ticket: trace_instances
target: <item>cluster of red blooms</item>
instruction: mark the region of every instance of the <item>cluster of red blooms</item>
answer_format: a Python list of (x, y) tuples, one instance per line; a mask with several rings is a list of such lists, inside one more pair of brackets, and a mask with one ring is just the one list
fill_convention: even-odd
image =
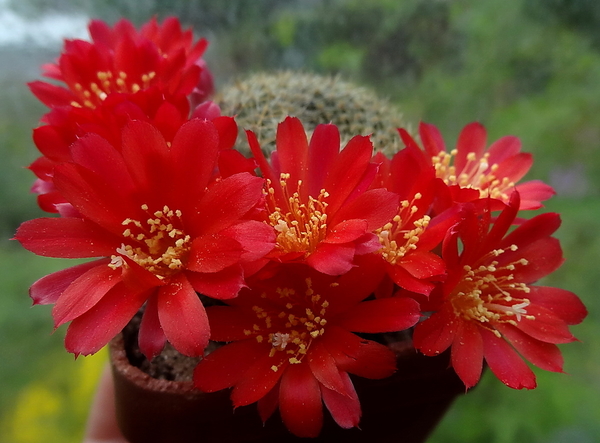
[[(201, 57), (206, 46), (172, 18), (158, 24), (154, 19), (139, 30), (123, 19), (112, 28), (96, 20), (89, 25), (92, 41), (68, 40), (57, 63), (45, 66), (45, 75), (62, 83), (62, 87), (39, 81), (30, 84), (31, 90), (49, 109), (33, 136), (42, 156), (31, 165), (40, 207), (54, 215), (24, 222), (15, 237), (27, 249), (42, 256), (95, 259), (43, 277), (29, 290), (35, 304), (52, 304), (55, 327), (68, 323), (65, 348), (76, 355), (93, 354), (109, 342), (143, 306), (138, 346), (150, 360), (160, 353), (167, 340), (183, 355), (202, 356), (209, 340), (226, 343), (202, 359), (194, 374), (197, 388), (210, 392), (230, 387), (234, 407), (256, 403), (264, 421), (278, 408), (287, 429), (299, 436), (317, 436), (323, 423), (323, 403), (340, 427), (357, 427), (362, 413), (350, 374), (375, 379), (392, 375), (397, 358), (386, 345), (364, 338), (364, 333), (387, 333), (413, 328), (414, 348), (432, 357), (451, 348), (451, 364), (468, 389), (479, 381), (484, 361), (501, 381), (512, 388), (535, 388), (535, 376), (525, 360), (543, 369), (562, 373), (563, 361), (557, 344), (575, 341), (567, 326), (582, 322), (587, 312), (577, 296), (567, 290), (534, 285), (564, 262), (559, 242), (552, 235), (561, 223), (558, 214), (546, 213), (525, 220), (518, 211), (537, 208), (555, 192), (548, 185), (535, 181), (517, 184), (533, 164), (530, 154), (520, 152), (519, 139), (505, 136), (486, 148), (486, 131), (478, 122), (464, 127), (454, 150), (448, 151), (436, 127), (422, 123), (418, 139), (399, 128), (405, 147), (391, 158), (374, 152), (369, 136), (356, 135), (340, 150), (340, 134), (333, 124), (318, 125), (309, 140), (300, 120), (290, 116), (279, 124), (275, 151), (266, 159), (253, 132), (246, 132), (253, 158), (246, 158), (233, 149), (238, 129), (233, 117), (221, 116), (217, 106), (207, 101), (213, 91), (212, 77)], [(206, 308), (198, 294), (220, 301)]]

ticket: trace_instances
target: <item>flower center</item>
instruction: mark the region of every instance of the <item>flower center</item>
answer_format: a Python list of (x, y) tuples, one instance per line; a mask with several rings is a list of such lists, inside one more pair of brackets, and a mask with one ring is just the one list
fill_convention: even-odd
[(269, 210), (269, 222), (277, 232), (276, 239), (277, 248), (285, 253), (296, 252), (304, 252), (306, 256), (314, 251), (327, 234), (327, 218), (326, 209), (328, 205), (324, 200), (330, 195), (322, 188), (317, 198), (309, 196), (307, 204), (302, 202), (300, 196), (300, 189), (303, 181), (298, 181), (297, 190), (290, 194), (287, 184), (290, 175), (281, 173), (280, 184), (287, 207), (283, 209), (277, 205), (275, 198), (275, 191), (267, 179), (267, 203)]
[(378, 230), (376, 232), (382, 247), (379, 251), (383, 258), (391, 264), (395, 264), (410, 251), (417, 249), (417, 244), (421, 236), (426, 229), (430, 221), (430, 217), (426, 215), (416, 220), (412, 220), (414, 215), (418, 210), (417, 206), (413, 204), (415, 200), (421, 199), (422, 195), (417, 193), (412, 202), (405, 200), (401, 202), (400, 208), (398, 214), (388, 223)]
[(496, 164), (488, 165), (489, 153), (485, 153), (481, 158), (477, 159), (476, 154), (472, 152), (467, 155), (467, 162), (461, 171), (457, 171), (455, 166), (450, 164), (458, 152), (455, 148), (449, 153), (442, 151), (436, 156), (432, 157), (432, 163), (435, 168), (437, 177), (443, 179), (446, 184), (450, 186), (455, 185), (465, 188), (471, 188), (479, 190), (481, 198), (490, 197), (503, 200), (508, 200), (509, 196), (509, 191), (516, 185), (507, 177), (497, 178), (495, 174), (499, 166)]
[[(514, 275), (510, 272), (515, 270), (517, 266), (524, 266), (528, 264), (527, 259), (521, 259), (499, 268), (496, 260), (487, 265), (482, 265), (477, 268), (471, 268), (468, 264), (464, 266), (465, 276), (457, 289), (450, 297), (455, 314), (467, 320), (474, 320), (484, 324), (495, 322), (509, 323), (515, 325), (523, 316), (530, 319), (535, 318), (527, 313), (526, 307), (530, 305), (530, 300), (519, 295), (529, 293), (530, 289), (526, 284), (514, 281)], [(492, 251), (491, 255), (497, 256), (505, 252), (504, 248)], [(518, 246), (512, 245), (510, 249), (515, 252)], [(499, 332), (489, 327), (499, 337)]]
[[(181, 226), (181, 211), (177, 210), (173, 211), (167, 205), (161, 210), (149, 213), (150, 217), (146, 221), (145, 225), (138, 220), (126, 219), (121, 223), (128, 228), (123, 231), (123, 235), (129, 243), (124, 243), (116, 250), (117, 254), (111, 256), (111, 262), (109, 266), (114, 269), (125, 266), (126, 264), (125, 258), (130, 259), (160, 279), (164, 279), (176, 273), (184, 268), (191, 242), (190, 236), (185, 234), (181, 229), (175, 226)], [(144, 204), (141, 208), (148, 213), (148, 206)]]
[(109, 71), (100, 71), (96, 73), (96, 81), (91, 81), (87, 86), (80, 83), (75, 83), (74, 87), (74, 91), (79, 98), (79, 101), (74, 101), (70, 104), (75, 107), (83, 107), (94, 108), (98, 105), (111, 93), (135, 93), (142, 89), (148, 89), (152, 81), (156, 76), (156, 72), (152, 71), (141, 75), (138, 81), (131, 81), (128, 77), (127, 73), (120, 71), (116, 75)]
[[(276, 292), (280, 298), (287, 299), (284, 309), (278, 310), (268, 309), (258, 306), (252, 308), (260, 322), (253, 325), (253, 330), (245, 330), (244, 334), (249, 336), (254, 335), (257, 341), (261, 343), (265, 340), (272, 345), (268, 356), (273, 357), (279, 352), (284, 353), (290, 364), (300, 364), (313, 341), (324, 334), (327, 322), (325, 315), (329, 303), (313, 291), (311, 278), (306, 278), (307, 288), (306, 292), (298, 297), (295, 290), (288, 288), (278, 288)], [(276, 372), (283, 362), (275, 365), (270, 368)]]

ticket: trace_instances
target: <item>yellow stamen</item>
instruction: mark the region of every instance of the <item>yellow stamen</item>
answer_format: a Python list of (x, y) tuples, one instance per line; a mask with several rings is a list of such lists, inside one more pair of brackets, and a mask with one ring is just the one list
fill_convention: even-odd
[[(244, 329), (244, 334), (248, 336), (255, 336), (259, 342), (263, 341), (262, 335), (256, 335), (260, 332), (268, 331), (268, 340), (265, 333), (265, 338), (271, 345), (269, 356), (274, 357), (279, 352), (283, 352), (290, 364), (300, 364), (307, 353), (313, 340), (321, 336), (325, 333), (324, 327), (327, 322), (323, 317), (329, 304), (318, 294), (314, 293), (311, 280), (309, 277), (306, 281), (307, 288), (304, 294), (297, 295), (295, 291), (288, 288), (278, 288), (276, 293), (283, 294), (290, 299), (284, 310), (271, 312), (257, 305), (252, 308), (260, 322), (253, 325), (253, 331)], [(320, 312), (321, 316), (314, 316), (315, 311)]]
[(461, 171), (457, 171), (455, 166), (451, 164), (457, 154), (457, 150), (454, 150), (449, 153), (445, 151), (441, 151), (438, 155), (432, 157), (432, 163), (435, 168), (437, 177), (443, 179), (446, 184), (451, 185), (458, 185), (464, 188), (472, 188), (478, 190), (481, 198), (490, 197), (503, 200), (508, 200), (511, 191), (516, 184), (506, 177), (499, 178), (495, 174), (499, 167), (498, 164), (489, 164), (489, 153), (484, 153), (482, 157), (478, 159), (473, 151), (467, 155), (467, 162)]
[(142, 89), (148, 89), (152, 84), (153, 79), (156, 77), (156, 72), (152, 71), (141, 75), (138, 82), (129, 80), (127, 74), (121, 71), (115, 76), (111, 71), (98, 71), (96, 74), (97, 82), (91, 81), (87, 86), (77, 82), (73, 86), (73, 91), (78, 96), (78, 100), (74, 100), (71, 105), (76, 107), (80, 107), (84, 106), (93, 109), (106, 99), (110, 93), (135, 93)]
[[(526, 308), (530, 305), (530, 301), (523, 296), (530, 292), (530, 288), (524, 283), (516, 282), (512, 273), (518, 266), (525, 266), (529, 263), (524, 259), (520, 259), (500, 267), (498, 262), (494, 260), (487, 264), (476, 267), (464, 266), (465, 275), (455, 291), (450, 296), (450, 300), (456, 315), (468, 320), (476, 321), (485, 326), (498, 336), (501, 334), (489, 324), (494, 322), (509, 323), (515, 325), (523, 318), (534, 319), (535, 317), (528, 314)], [(504, 253), (506, 249), (498, 249), (491, 252), (488, 256), (493, 257)], [(516, 250), (516, 244), (507, 249)]]
[(267, 181), (267, 198), (270, 211), (269, 222), (277, 232), (277, 248), (284, 252), (304, 252), (307, 256), (314, 251), (327, 234), (327, 217), (326, 210), (328, 205), (325, 200), (329, 195), (323, 188), (316, 198), (309, 196), (307, 204), (302, 202), (300, 196), (300, 190), (302, 183), (298, 181), (297, 190), (290, 194), (288, 187), (289, 174), (281, 174), (280, 184), (287, 202), (287, 207), (282, 209), (276, 204), (274, 196), (275, 192), (271, 185), (270, 181)]
[[(170, 276), (184, 268), (191, 243), (190, 236), (185, 234), (182, 230), (175, 227), (175, 225), (181, 226), (181, 210), (174, 211), (165, 206), (162, 211), (157, 211), (152, 214), (153, 218), (147, 218), (145, 225), (140, 221), (127, 218), (121, 223), (126, 227), (122, 235), (127, 240), (116, 250), (117, 254), (111, 257), (110, 267), (116, 269), (126, 265), (125, 257), (133, 261), (155, 275), (159, 280)], [(148, 205), (142, 205), (142, 210), (148, 211)]]
[(417, 193), (411, 203), (406, 200), (401, 202), (398, 214), (388, 223), (376, 232), (382, 247), (379, 251), (383, 258), (391, 264), (395, 264), (407, 254), (411, 251), (417, 249), (417, 244), (421, 236), (427, 228), (431, 219), (427, 214), (416, 220), (411, 221), (413, 217), (419, 210), (418, 206), (414, 204), (416, 200), (422, 199), (422, 195)]

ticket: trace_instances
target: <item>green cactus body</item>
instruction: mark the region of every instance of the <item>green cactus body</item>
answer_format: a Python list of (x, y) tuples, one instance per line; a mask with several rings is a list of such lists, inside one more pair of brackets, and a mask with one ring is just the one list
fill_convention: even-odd
[[(396, 128), (406, 126), (401, 112), (388, 101), (380, 98), (371, 90), (340, 79), (338, 76), (325, 76), (308, 73), (286, 72), (274, 73), (258, 73), (224, 88), (221, 93), (220, 105), (224, 115), (235, 115), (240, 128), (254, 131), (266, 153), (274, 150), (277, 125), (287, 116), (296, 116), (302, 121), (305, 128), (310, 134), (319, 123), (334, 123), (339, 129), (343, 144), (356, 135), (370, 135), (375, 148), (390, 156), (399, 150), (401, 141)], [(237, 148), (244, 152), (248, 152), (247, 143), (243, 134), (238, 139)]]

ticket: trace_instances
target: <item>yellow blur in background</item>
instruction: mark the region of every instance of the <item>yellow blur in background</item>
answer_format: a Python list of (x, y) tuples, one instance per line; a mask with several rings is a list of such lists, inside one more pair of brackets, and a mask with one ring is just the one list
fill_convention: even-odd
[(68, 355), (57, 364), (56, 360), (47, 363), (52, 369), (23, 388), (16, 396), (13, 409), (2, 420), (0, 426), (2, 441), (13, 443), (73, 443), (82, 441), (84, 427), (80, 425), (86, 421), (91, 400), (95, 392), (97, 383), (104, 367), (107, 363), (107, 350), (103, 349), (95, 355), (79, 358), (75, 361)]

